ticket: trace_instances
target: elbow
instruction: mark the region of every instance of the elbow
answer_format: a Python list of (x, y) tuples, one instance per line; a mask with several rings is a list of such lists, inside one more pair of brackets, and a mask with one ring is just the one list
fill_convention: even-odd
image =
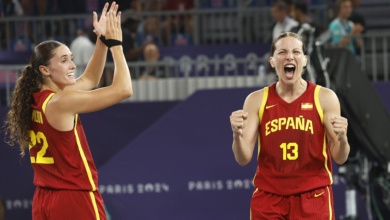
[(120, 98), (121, 96), (122, 101), (124, 99), (130, 98), (133, 94), (133, 91), (130, 85), (129, 87), (123, 88), (122, 89), (117, 91), (117, 94)]
[(341, 160), (335, 161), (338, 165), (342, 165), (346, 162), (346, 158), (345, 160)]
[(236, 158), (237, 163), (242, 166), (243, 166), (247, 165), (250, 161), (250, 159), (248, 160), (249, 159), (241, 160), (237, 160)]
[(238, 162), (239, 165), (244, 166), (248, 164), (247, 162)]
[(133, 91), (131, 87), (126, 89), (125, 90), (123, 93), (123, 94), (125, 98), (129, 98), (133, 95)]
[(334, 160), (338, 165), (342, 165), (347, 161), (348, 157), (344, 157), (346, 158), (334, 158)]
[(346, 162), (344, 161), (336, 161), (337, 164), (341, 166), (342, 165)]

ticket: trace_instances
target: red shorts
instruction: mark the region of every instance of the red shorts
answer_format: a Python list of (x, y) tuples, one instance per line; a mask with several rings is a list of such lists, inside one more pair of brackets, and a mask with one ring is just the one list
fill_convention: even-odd
[(104, 210), (103, 199), (98, 191), (92, 192), (86, 191), (64, 190), (56, 190), (37, 187), (33, 198), (32, 217), (33, 220), (70, 220), (68, 219), (77, 220), (106, 220), (106, 216)]
[(251, 220), (310, 220), (314, 219), (319, 220), (334, 220), (333, 195), (331, 186), (317, 189), (300, 194), (288, 196), (281, 196), (262, 191), (256, 188), (251, 201)]

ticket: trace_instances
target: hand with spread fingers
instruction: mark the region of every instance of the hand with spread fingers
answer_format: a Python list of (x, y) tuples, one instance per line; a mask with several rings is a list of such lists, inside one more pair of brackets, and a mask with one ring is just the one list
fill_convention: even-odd
[(337, 136), (338, 140), (341, 141), (346, 141), (347, 139), (347, 132), (348, 122), (346, 118), (337, 115), (332, 118), (329, 119), (331, 124), (332, 124), (333, 130)]
[(106, 40), (114, 40), (122, 42), (122, 38), (121, 21), (121, 12), (120, 12), (116, 15), (117, 14), (113, 11), (111, 10), (107, 13), (106, 22), (106, 34), (104, 35)]
[(237, 135), (242, 136), (243, 134), (243, 130), (245, 127), (247, 120), (248, 113), (243, 111), (244, 110), (239, 110), (234, 112), (233, 112), (230, 117), (231, 126), (233, 131), (233, 135)]
[[(96, 12), (93, 12), (93, 25), (95, 29), (94, 31), (99, 38), (102, 35), (106, 36), (106, 28), (107, 12), (109, 5), (109, 3), (106, 3), (104, 7), (100, 18), (98, 22), (98, 16)], [(111, 4), (110, 11), (113, 11), (114, 14), (116, 14), (118, 9), (119, 5), (117, 5), (115, 1)]]

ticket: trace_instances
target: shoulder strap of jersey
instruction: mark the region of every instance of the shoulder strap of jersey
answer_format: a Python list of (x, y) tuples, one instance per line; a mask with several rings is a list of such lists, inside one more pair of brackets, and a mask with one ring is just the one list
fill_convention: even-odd
[[(324, 134), (323, 151), (324, 161), (324, 165), (327, 172), (329, 176), (330, 184), (331, 186), (333, 183), (333, 179), (332, 174), (329, 169), (328, 166), (328, 156), (330, 157), (327, 152), (327, 148), (329, 147), (327, 144), (327, 136), (326, 131), (325, 129)], [(323, 111), (320, 104), (319, 97), (319, 92), (321, 88), (321, 86), (317, 85), (316, 86), (314, 94), (315, 105), (321, 119), (322, 124), (324, 124), (323, 119), (324, 118)]]
[(315, 105), (321, 119), (322, 124), (323, 122), (323, 112), (320, 104), (319, 97), (319, 92), (321, 88), (321, 86), (317, 85), (315, 89), (314, 96)]
[(261, 124), (264, 111), (265, 105), (266, 105), (269, 91), (269, 87), (265, 87), (264, 90), (262, 102), (259, 110), (259, 121), (260, 119), (259, 123)]
[(48, 102), (55, 93), (54, 92), (50, 94), (49, 94), (44, 102), (42, 106), (43, 113), (45, 114), (46, 106)]

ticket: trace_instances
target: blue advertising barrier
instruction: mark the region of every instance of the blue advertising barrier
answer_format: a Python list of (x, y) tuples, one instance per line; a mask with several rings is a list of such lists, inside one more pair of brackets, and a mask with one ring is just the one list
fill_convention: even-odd
[[(154, 102), (152, 103), (134, 103), (118, 104), (96, 112), (85, 114), (81, 114), (80, 116), (95, 163), (98, 168), (146, 129), (148, 127), (178, 103), (179, 102)], [(33, 185), (33, 178), (34, 174), (31, 165), (28, 152), (26, 152), (26, 156), (21, 160), (18, 149), (9, 147), (4, 141), (4, 132), (0, 132), (0, 195), (6, 200), (7, 216), (6, 220), (26, 220), (31, 219), (31, 214), (32, 200), (36, 186)], [(0, 117), (2, 123), (4, 121), (9, 108), (0, 108)]]
[[(100, 178), (99, 187), (108, 209), (114, 219), (160, 219), (167, 220), (172, 219), (203, 220), (222, 219), (226, 220), (249, 219), (250, 200), (254, 189), (252, 181), (256, 168), (256, 152), (250, 163), (243, 168), (236, 163), (231, 149), (232, 139), (229, 117), (232, 111), (241, 109), (246, 96), (257, 89), (245, 89), (205, 90), (196, 93), (178, 105), (103, 166), (99, 171)], [(345, 180), (338, 176), (337, 164), (333, 162), (334, 194), (334, 204), (336, 219), (345, 213)], [(357, 197), (359, 212), (362, 218), (366, 220), (365, 205), (362, 197)]]

